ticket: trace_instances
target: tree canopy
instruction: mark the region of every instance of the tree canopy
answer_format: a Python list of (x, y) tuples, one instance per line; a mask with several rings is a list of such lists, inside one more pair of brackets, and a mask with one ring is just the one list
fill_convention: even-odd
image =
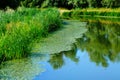
[(70, 9), (75, 8), (86, 8), (90, 7), (97, 8), (103, 7), (108, 8), (115, 8), (120, 7), (120, 0), (0, 0), (0, 7), (1, 9), (5, 9), (7, 7), (13, 8), (14, 9), (18, 7), (18, 6), (31, 7), (61, 7)]

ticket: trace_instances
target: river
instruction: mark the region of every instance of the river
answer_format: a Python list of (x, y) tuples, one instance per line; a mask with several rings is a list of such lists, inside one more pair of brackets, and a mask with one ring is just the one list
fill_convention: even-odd
[(59, 30), (52, 33), (48, 35), (48, 37), (40, 39), (33, 47), (32, 54), (27, 58), (21, 59), (17, 59), (9, 61), (4, 62), (0, 67), (0, 80), (120, 80), (120, 75), (119, 77), (120, 71), (119, 72), (120, 64), (120, 20), (112, 19), (84, 19), (82, 18), (78, 20), (64, 20), (63, 24), (64, 24), (62, 28)]

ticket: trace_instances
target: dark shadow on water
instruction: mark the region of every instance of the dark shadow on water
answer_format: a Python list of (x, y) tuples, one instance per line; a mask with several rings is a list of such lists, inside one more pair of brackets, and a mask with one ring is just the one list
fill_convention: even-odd
[(58, 69), (62, 67), (64, 65), (65, 65), (64, 57), (68, 58), (72, 61), (76, 63), (80, 62), (79, 61), (79, 58), (76, 57), (77, 47), (76, 49), (75, 45), (73, 45), (73, 49), (68, 51), (62, 51), (62, 52), (50, 55), (50, 57), (49, 61), (48, 61), (53, 68), (54, 69)]
[(82, 38), (78, 39), (76, 44), (79, 49), (87, 51), (89, 56), (90, 56), (90, 60), (94, 62), (98, 65), (100, 64), (104, 67), (107, 67), (109, 65), (108, 62), (108, 61), (115, 62), (120, 60), (120, 24), (109, 23), (105, 24), (107, 23), (102, 23), (102, 22), (98, 20), (99, 21), (93, 22), (89, 22), (88, 27), (87, 25), (88, 31), (88, 32), (84, 34), (84, 36)]

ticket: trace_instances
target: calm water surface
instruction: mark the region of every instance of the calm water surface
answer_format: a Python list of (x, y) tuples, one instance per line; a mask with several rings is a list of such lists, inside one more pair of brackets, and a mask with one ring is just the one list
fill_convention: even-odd
[(62, 51), (58, 53), (52, 54), (48, 54), (36, 53), (32, 55), (28, 58), (20, 60), (16, 60), (5, 62), (0, 68), (0, 80), (120, 80), (120, 25), (119, 21), (109, 20), (83, 20), (87, 22), (87, 25), (85, 26), (87, 29), (88, 30), (84, 33), (82, 33), (82, 37), (78, 38), (76, 38), (76, 42), (73, 43), (71, 50), (66, 51)]

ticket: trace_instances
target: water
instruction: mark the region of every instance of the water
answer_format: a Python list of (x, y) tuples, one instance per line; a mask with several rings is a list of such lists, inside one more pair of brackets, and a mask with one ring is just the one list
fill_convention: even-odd
[[(80, 19), (86, 22), (72, 21), (71, 21), (66, 22), (71, 24), (65, 24), (65, 26), (62, 30), (58, 31), (39, 41), (35, 47), (34, 46), (33, 54), (27, 58), (23, 59), (9, 61), (4, 63), (0, 66), (0, 80), (120, 80), (120, 75), (119, 77), (120, 72), (119, 67), (120, 69), (120, 24), (118, 20), (105, 20), (101, 19), (95, 20), (86, 20)], [(41, 45), (43, 46), (38, 46)]]
[[(62, 66), (63, 67), (57, 67), (57, 69), (53, 67), (52, 68), (50, 64), (52, 63), (47, 62), (49, 63), (42, 63), (45, 64), (45, 68), (48, 70), (40, 75), (36, 76), (33, 80), (81, 80), (79, 79), (86, 80), (90, 80), (88, 79), (93, 80), (118, 80), (120, 79), (119, 75), (120, 73), (119, 69), (120, 65), (119, 63), (115, 63), (109, 62), (109, 67), (105, 68), (99, 65), (97, 67), (95, 63), (90, 61), (89, 57), (87, 52), (83, 51), (85, 52), (81, 52), (80, 50), (77, 50), (76, 57), (79, 57), (79, 62), (76, 62), (78, 63), (72, 61), (64, 56), (63, 55), (64, 63)], [(61, 62), (56, 62), (60, 65)]]

